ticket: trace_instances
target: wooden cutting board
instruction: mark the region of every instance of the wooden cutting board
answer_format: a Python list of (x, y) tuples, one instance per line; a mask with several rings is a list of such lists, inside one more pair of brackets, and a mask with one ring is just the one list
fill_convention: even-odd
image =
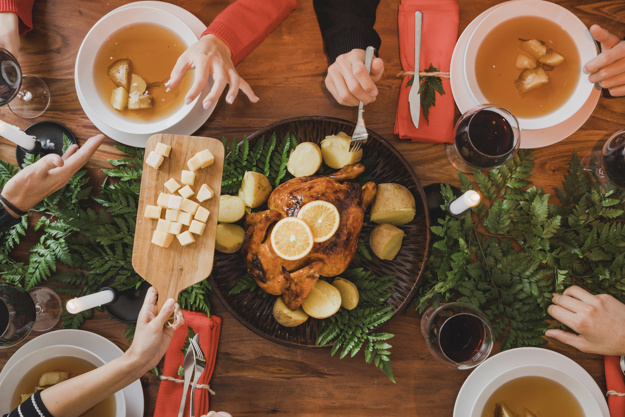
[[(214, 259), (216, 230), (224, 159), (224, 147), (220, 140), (206, 137), (165, 134), (152, 135), (146, 145), (136, 226), (132, 262), (135, 271), (158, 290), (158, 312), (168, 298), (178, 299), (178, 294), (186, 288), (207, 278), (211, 273)], [(163, 184), (171, 178), (181, 183), (181, 170), (189, 170), (186, 162), (198, 152), (208, 148), (215, 158), (215, 162), (210, 167), (197, 169), (193, 190), (197, 193), (202, 184), (206, 184), (214, 190), (215, 194), (212, 198), (201, 203), (210, 213), (203, 235), (199, 236), (195, 235), (196, 241), (186, 246), (182, 246), (176, 237), (168, 248), (163, 248), (151, 243), (153, 233), (156, 228), (157, 220), (145, 218), (144, 214), (146, 205), (157, 205), (157, 198), (161, 192), (178, 195), (178, 191), (171, 193)], [(145, 159), (160, 141), (172, 147), (169, 157), (166, 157), (158, 170), (146, 165)], [(197, 202), (195, 195), (190, 198)], [(161, 218), (165, 218), (164, 209)], [(184, 232), (189, 227), (183, 226)]]

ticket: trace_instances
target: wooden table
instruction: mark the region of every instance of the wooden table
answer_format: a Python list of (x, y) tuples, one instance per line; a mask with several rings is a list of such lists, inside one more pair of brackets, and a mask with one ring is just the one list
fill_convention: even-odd
[[(362, 357), (340, 360), (325, 350), (292, 349), (270, 342), (254, 334), (231, 317), (215, 297), (211, 296), (213, 312), (224, 319), (216, 368), (211, 384), (216, 393), (211, 402), (211, 410), (227, 410), (235, 416), (357, 416), (370, 415), (442, 417), (451, 415), (456, 395), (469, 372), (455, 371), (436, 362), (428, 351), (419, 330), (419, 317), (412, 307), (392, 320), (384, 330), (394, 333), (392, 359), (397, 384), (393, 384), (375, 367), (365, 364)], [(271, 34), (269, 38), (236, 68), (261, 98), (257, 105), (241, 97), (231, 106), (220, 100), (214, 113), (197, 134), (216, 137), (239, 138), (275, 121), (303, 115), (323, 115), (355, 120), (356, 110), (336, 104), (323, 86), (326, 62), (311, 0), (304, 0), (291, 16)], [(71, 127), (79, 139), (83, 140), (97, 133), (78, 102), (73, 81), (74, 63), (81, 41), (94, 23), (103, 15), (127, 2), (120, 0), (37, 0), (34, 12), (35, 30), (22, 39), (21, 63), (25, 72), (42, 76), (50, 86), (53, 99), (51, 106), (42, 119), (59, 121)], [(442, 181), (458, 184), (457, 176), (447, 161), (443, 146), (400, 142), (393, 132), (400, 80), (394, 76), (400, 71), (397, 31), (398, 0), (382, 0), (378, 10), (376, 27), (382, 39), (380, 55), (385, 60), (385, 74), (379, 84), (380, 93), (376, 102), (368, 107), (367, 126), (393, 143), (412, 165), (423, 185)], [(624, 124), (625, 99), (601, 98), (593, 115), (578, 132), (558, 144), (535, 151), (536, 163), (533, 181), (550, 191), (561, 182), (573, 152), (586, 154)], [(622, 38), (625, 34), (625, 5), (622, 1), (558, 0), (560, 4), (572, 11), (587, 25), (597, 22)], [(82, 327), (109, 338), (124, 348), (128, 346), (123, 335), (126, 326), (101, 313)], [(209, 23), (231, 0), (178, 0), (171, 2), (179, 4)], [(604, 389), (602, 356), (583, 354), (567, 347), (550, 345), (553, 349), (565, 353), (589, 371)], [(493, 0), (460, 0), (460, 32), (480, 13), (500, 1)], [(146, 417), (153, 414), (158, 384), (157, 378), (150, 374), (142, 378), (145, 393)], [(93, 170), (108, 166), (106, 159), (115, 156), (114, 141), (108, 139), (88, 165)], [(0, 138), (0, 158), (15, 162), (15, 146)], [(0, 118), (24, 128), (30, 123), (14, 117), (6, 107), (0, 110)], [(15, 352), (16, 348), (0, 350), (0, 367)]]

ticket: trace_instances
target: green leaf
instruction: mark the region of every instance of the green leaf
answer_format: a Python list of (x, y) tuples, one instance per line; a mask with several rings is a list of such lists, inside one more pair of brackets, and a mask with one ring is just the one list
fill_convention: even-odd
[[(420, 85), (419, 90), (421, 106), (422, 111), (427, 124), (429, 124), (429, 116), (430, 108), (436, 105), (436, 93), (443, 96), (445, 93), (442, 83), (442, 79), (437, 76), (428, 76), (424, 75), (419, 77), (420, 81)], [(430, 65), (424, 72), (428, 73), (439, 72), (439, 69), (430, 64)], [(408, 85), (412, 85), (412, 78), (408, 84)]]

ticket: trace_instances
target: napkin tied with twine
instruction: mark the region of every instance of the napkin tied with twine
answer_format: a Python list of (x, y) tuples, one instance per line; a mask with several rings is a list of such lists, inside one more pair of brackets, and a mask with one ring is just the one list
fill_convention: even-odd
[[(403, 70), (407, 72), (417, 72), (414, 68), (414, 16), (416, 11), (422, 11), (423, 19), (420, 64), (418, 71), (422, 71), (432, 65), (447, 74), (450, 70), (451, 59), (458, 34), (459, 14), (457, 0), (402, 0), (399, 9), (398, 19), (399, 35), (400, 57)], [(426, 122), (421, 106), (420, 120), (418, 130), (414, 125), (412, 121), (408, 99), (410, 89), (407, 85), (412, 75), (404, 75), (401, 86), (394, 132), (402, 139), (411, 139), (417, 142), (452, 143), (455, 106), (451, 91), (450, 80), (442, 77), (442, 84), (445, 92), (442, 96), (436, 93), (436, 104), (429, 109), (429, 122)]]
[[(208, 385), (214, 370), (221, 326), (221, 318), (217, 316), (207, 317), (205, 313), (191, 312), (183, 309), (185, 323), (176, 330), (165, 356), (164, 366), (155, 407), (154, 417), (169, 417), (177, 415), (182, 396), (183, 388), (182, 378), (177, 374), (179, 367), (183, 365), (184, 359), (182, 348), (188, 336), (188, 328), (191, 327), (195, 333), (199, 335), (199, 343), (206, 358), (206, 368), (197, 383), (203, 385), (207, 388), (196, 388), (196, 406), (195, 415), (200, 416), (209, 412), (209, 390)], [(186, 401), (184, 416), (189, 416), (190, 396)]]
[(625, 385), (624, 376), (620, 366), (620, 357), (616, 356), (605, 356), (604, 361), (608, 401), (609, 408), (611, 417), (625, 417)]

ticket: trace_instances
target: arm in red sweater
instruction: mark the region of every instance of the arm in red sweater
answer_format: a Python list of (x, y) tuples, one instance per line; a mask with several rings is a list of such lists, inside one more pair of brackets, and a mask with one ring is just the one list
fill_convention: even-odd
[(32, 17), (32, 11), (34, 0), (0, 0), (0, 12), (12, 12), (18, 15), (20, 19), (20, 25), (19, 30), (21, 36), (33, 28)]

